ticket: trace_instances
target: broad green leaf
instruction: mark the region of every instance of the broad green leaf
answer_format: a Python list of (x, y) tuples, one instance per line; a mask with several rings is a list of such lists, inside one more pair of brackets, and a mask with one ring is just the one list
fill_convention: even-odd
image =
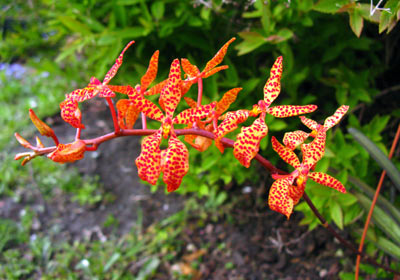
[(158, 20), (162, 19), (164, 14), (165, 8), (165, 3), (161, 1), (156, 1), (158, 2), (154, 2), (151, 6), (151, 11), (153, 16)]
[(242, 39), (243, 37), (243, 41), (234, 47), (238, 50), (238, 56), (243, 55), (248, 53), (266, 43), (266, 38), (265, 38), (260, 34), (256, 32), (249, 32), (245, 31), (247, 32), (239, 32), (238, 34)]
[(320, 0), (313, 6), (313, 10), (324, 13), (335, 13), (344, 5), (349, 3), (349, 1), (347, 0)]
[(329, 204), (330, 213), (333, 220), (337, 226), (341, 229), (343, 229), (343, 214), (342, 210), (340, 206), (335, 200), (331, 200)]
[(382, 168), (386, 170), (387, 174), (391, 179), (395, 186), (400, 190), (400, 172), (394, 165), (372, 141), (367, 138), (364, 134), (357, 130), (353, 128), (349, 128), (348, 131), (368, 152)]
[(354, 11), (349, 12), (350, 24), (352, 31), (357, 35), (355, 36), (360, 37), (363, 27), (363, 18), (360, 12), (356, 9), (352, 10)]

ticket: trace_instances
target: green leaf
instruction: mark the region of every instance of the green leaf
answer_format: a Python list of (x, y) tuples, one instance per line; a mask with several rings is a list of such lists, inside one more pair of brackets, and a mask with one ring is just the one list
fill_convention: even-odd
[(314, 5), (313, 10), (324, 13), (335, 13), (344, 5), (349, 3), (349, 1), (345, 0), (320, 0)]
[(151, 6), (151, 12), (154, 17), (158, 20), (162, 19), (164, 14), (165, 9), (165, 5), (164, 2), (160, 1), (156, 2), (154, 2)]
[(350, 25), (352, 30), (358, 38), (359, 37), (360, 37), (363, 27), (363, 18), (360, 12), (356, 9), (352, 10), (354, 11), (349, 12), (350, 20)]
[(332, 200), (331, 200), (329, 204), (330, 212), (332, 218), (336, 225), (341, 229), (343, 229), (343, 214), (342, 210), (340, 206), (336, 201)]
[(377, 247), (381, 249), (386, 253), (390, 255), (398, 260), (400, 260), (400, 247), (395, 244), (389, 240), (383, 237), (378, 237), (378, 239), (376, 243)]
[(158, 257), (154, 257), (147, 261), (141, 269), (136, 279), (140, 280), (144, 280), (146, 279), (153, 274), (161, 262), (159, 258)]
[[(393, 221), (393, 219), (382, 210), (379, 206), (375, 205), (374, 210), (372, 215), (372, 219), (377, 226), (388, 236), (395, 242), (399, 245), (400, 245), (400, 228), (397, 224), (397, 223)], [(367, 197), (360, 193), (355, 193), (356, 196), (365, 210), (369, 211), (369, 210), (371, 206), (371, 201)]]
[(92, 33), (91, 32), (87, 25), (84, 24), (78, 21), (74, 18), (70, 16), (58, 16), (58, 20), (65, 26), (72, 31), (83, 35), (89, 35)]
[(348, 131), (368, 152), (382, 168), (385, 169), (388, 175), (399, 191), (400, 189), (400, 172), (395, 166), (383, 153), (377, 146), (362, 133), (354, 128), (349, 128)]
[(256, 32), (239, 32), (238, 34), (242, 39), (243, 37), (243, 41), (237, 45), (236, 45), (235, 49), (239, 50), (238, 51), (238, 56), (243, 55), (248, 53), (266, 43), (266, 39), (260, 34)]
[[(398, 225), (400, 225), (400, 212), (397, 208), (392, 205), (392, 203), (382, 196), (379, 196), (377, 200), (377, 205), (378, 205), (397, 222)], [(375, 190), (357, 178), (352, 176), (348, 176), (348, 181), (358, 188), (361, 191), (368, 197), (372, 200), (374, 196), (375, 192)]]
[(107, 262), (104, 267), (104, 272), (107, 272), (112, 266), (121, 256), (121, 254), (117, 252), (113, 254)]

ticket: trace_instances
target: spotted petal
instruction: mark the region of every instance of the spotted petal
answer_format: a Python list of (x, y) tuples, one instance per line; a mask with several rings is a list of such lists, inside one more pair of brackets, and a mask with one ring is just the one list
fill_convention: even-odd
[(276, 99), (280, 92), (281, 88), (280, 79), (281, 81), (282, 71), (282, 60), (283, 60), (282, 56), (281, 56), (276, 59), (270, 71), (270, 76), (266, 83), (264, 87), (264, 100), (266, 104), (266, 106), (268, 106)]
[(162, 132), (158, 131), (151, 135), (144, 138), (141, 145), (141, 153), (135, 161), (136, 165), (138, 169), (138, 174), (141, 179), (153, 185), (155, 185), (157, 181), (161, 171), (161, 151), (159, 147), (161, 142), (161, 133)]
[(164, 116), (162, 112), (155, 104), (150, 101), (146, 99), (132, 87), (128, 86), (128, 94), (129, 98), (136, 108), (142, 112), (148, 117), (155, 120), (160, 121), (164, 120)]
[(162, 156), (161, 163), (163, 175), (163, 180), (167, 185), (167, 191), (170, 192), (174, 191), (179, 188), (183, 177), (185, 176), (188, 171), (189, 167), (189, 153), (185, 145), (175, 136), (171, 136), (168, 142), (168, 148), (162, 151)]
[(181, 98), (181, 89), (180, 85), (181, 79), (181, 73), (179, 60), (175, 59), (171, 65), (169, 76), (167, 84), (161, 91), (159, 102), (160, 106), (163, 108), (166, 113), (166, 117), (172, 117), (175, 110)]
[(276, 117), (281, 118), (295, 116), (312, 112), (316, 110), (318, 106), (314, 105), (307, 105), (303, 106), (297, 105), (281, 105), (279, 106), (269, 107), (266, 112)]
[(199, 69), (195, 65), (191, 64), (189, 60), (185, 58), (182, 58), (181, 61), (181, 63), (183, 70), (188, 77), (191, 78), (197, 77), (200, 73)]
[(139, 115), (140, 111), (133, 104), (130, 100), (126, 99), (121, 99), (116, 104), (118, 116), (118, 123), (121, 128), (126, 129), (132, 129)]
[(318, 183), (322, 185), (327, 186), (336, 190), (343, 193), (346, 193), (346, 190), (342, 183), (336, 179), (327, 174), (320, 172), (309, 172), (308, 176), (313, 180)]
[(292, 185), (294, 180), (294, 176), (288, 176), (288, 177), (276, 180), (272, 185), (270, 189), (268, 201), (269, 206), (271, 210), (276, 211), (285, 215), (289, 219), (292, 212), (293, 212), (294, 202), (292, 198), (288, 195), (289, 189)]
[(98, 92), (97, 90), (95, 93), (95, 87), (92, 86), (90, 82), (89, 85), (87, 87), (80, 89), (75, 90), (72, 92), (66, 95), (66, 98), (68, 98), (78, 102), (82, 102), (88, 99), (90, 99), (94, 97)]
[(150, 60), (148, 68), (144, 76), (142, 76), (141, 81), (141, 90), (143, 93), (154, 80), (157, 74), (158, 69), (158, 65), (159, 51), (157, 50), (152, 56)]
[(144, 92), (144, 95), (148, 96), (155, 95), (161, 93), (161, 90), (167, 85), (168, 79), (166, 79), (161, 82), (151, 87), (151, 88)]
[(84, 157), (84, 153), (86, 150), (86, 145), (84, 141), (79, 139), (74, 142), (69, 144), (58, 144), (57, 148), (54, 151), (47, 155), (47, 157), (56, 162), (62, 163), (71, 162), (82, 159)]
[(237, 110), (239, 111), (230, 112), (226, 113), (223, 121), (218, 127), (216, 132), (215, 133), (215, 144), (222, 154), (224, 151), (224, 147), (220, 140), (223, 136), (237, 128), (239, 123), (246, 121), (249, 115), (249, 111), (247, 110)]
[(324, 127), (326, 130), (336, 125), (341, 119), (348, 110), (349, 108), (349, 106), (345, 105), (343, 105), (339, 107), (334, 114), (326, 119), (324, 123)]
[(326, 132), (324, 131), (320, 131), (322, 132), (318, 132), (314, 140), (310, 143), (301, 145), (301, 149), (303, 154), (303, 164), (307, 166), (310, 168), (313, 166), (323, 157), (325, 150)]
[(305, 190), (305, 184), (301, 184), (297, 185), (292, 185), (289, 187), (288, 194), (293, 200), (293, 204), (296, 205), (297, 205), (300, 199), (303, 195)]
[(32, 109), (29, 109), (29, 115), (31, 119), (31, 120), (38, 130), (41, 135), (49, 137), (55, 137), (55, 134), (52, 128), (51, 128), (45, 123), (37, 117), (37, 116)]
[(107, 73), (103, 81), (103, 84), (108, 84), (109, 82), (116, 74), (123, 61), (123, 56), (125, 52), (134, 42), (135, 41), (130, 41), (126, 46), (116, 60), (116, 62), (115, 63)]
[(300, 166), (300, 162), (296, 154), (289, 148), (280, 144), (278, 140), (273, 136), (272, 135), (271, 141), (273, 149), (276, 151), (283, 160), (295, 168), (297, 168)]
[(249, 168), (252, 159), (256, 156), (258, 152), (261, 139), (265, 137), (268, 133), (268, 128), (263, 118), (257, 118), (251, 126), (242, 128), (241, 131), (237, 136), (237, 138), (234, 144), (234, 154), (235, 158), (239, 160), (239, 162), (247, 168)]
[(212, 103), (194, 108), (187, 109), (183, 111), (176, 116), (173, 121), (173, 123), (180, 124), (185, 124), (194, 123), (201, 119), (208, 117), (213, 111), (216, 105), (216, 102), (212, 102)]
[(85, 128), (85, 127), (81, 122), (81, 113), (78, 107), (78, 102), (73, 100), (69, 98), (68, 98), (61, 103), (60, 102), (61, 116), (64, 121), (76, 128)]
[(194, 108), (198, 107), (197, 106), (197, 102), (191, 98), (187, 97), (184, 97), (184, 99), (189, 106), (189, 107)]
[(112, 91), (120, 93), (125, 94), (127, 95), (129, 91), (129, 89), (131, 86), (112, 85), (107, 85), (108, 88)]
[(204, 73), (203, 78), (207, 78), (217, 73), (218, 72), (229, 68), (229, 66), (225, 65), (221, 65), (223, 66), (216, 67)]
[(296, 130), (298, 131), (288, 132), (284, 134), (283, 142), (285, 146), (293, 150), (298, 146), (301, 144), (308, 138), (309, 135), (310, 134), (300, 130)]
[(300, 117), (301, 122), (311, 130), (317, 130), (319, 124), (315, 121), (304, 116), (300, 116), (299, 119)]
[(222, 62), (223, 59), (226, 54), (227, 50), (229, 46), (236, 38), (231, 38), (228, 42), (224, 44), (221, 48), (216, 54), (206, 65), (203, 71), (202, 72), (204, 73), (209, 71)]
[(238, 94), (242, 89), (243, 88), (233, 88), (225, 93), (222, 98), (218, 101), (216, 108), (216, 114), (219, 115), (220, 115), (228, 109), (231, 104), (235, 101)]

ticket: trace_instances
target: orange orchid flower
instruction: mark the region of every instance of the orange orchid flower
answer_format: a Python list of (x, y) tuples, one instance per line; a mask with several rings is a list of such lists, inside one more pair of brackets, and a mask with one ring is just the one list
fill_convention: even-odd
[[(164, 103), (165, 114), (153, 103), (147, 99), (134, 88), (128, 87), (128, 93), (129, 99), (139, 111), (142, 111), (147, 117), (162, 122), (160, 129), (155, 133), (143, 139), (141, 153), (135, 162), (137, 166), (140, 179), (155, 185), (161, 172), (163, 172), (163, 180), (167, 185), (167, 192), (176, 190), (179, 186), (183, 177), (187, 172), (189, 166), (188, 161), (188, 152), (186, 147), (176, 136), (173, 130), (173, 124), (189, 124), (194, 123), (210, 115), (216, 105), (216, 102), (185, 110), (173, 117), (176, 108), (181, 98), (180, 84), (181, 76), (179, 60), (175, 59), (171, 65), (170, 72), (167, 84), (161, 91), (159, 102)], [(161, 137), (167, 138), (170, 136), (168, 147), (165, 151), (160, 150)]]
[(325, 146), (325, 143), (321, 143), (321, 141), (325, 142), (325, 138), (321, 137), (316, 138), (310, 145), (303, 144), (301, 147), (303, 154), (303, 162), (301, 163), (293, 150), (279, 143), (274, 136), (271, 140), (273, 149), (276, 151), (283, 160), (295, 168), (293, 172), (287, 175), (271, 175), (275, 180), (270, 189), (268, 201), (269, 207), (273, 210), (286, 215), (288, 219), (293, 211), (293, 207), (298, 203), (305, 190), (307, 179), (309, 178), (320, 184), (330, 187), (343, 193), (346, 193), (346, 189), (341, 182), (327, 174), (320, 172), (310, 172), (312, 168), (323, 155), (323, 150), (320, 149)]
[(249, 167), (251, 161), (258, 152), (261, 139), (267, 135), (268, 131), (268, 127), (265, 123), (265, 117), (267, 113), (279, 118), (289, 117), (312, 112), (317, 109), (317, 105), (307, 105), (303, 106), (293, 105), (285, 105), (270, 107), (271, 103), (277, 98), (280, 92), (281, 86), (280, 82), (282, 74), (282, 57), (278, 57), (272, 67), (270, 72), (270, 76), (264, 87), (264, 99), (259, 101), (257, 105), (254, 105), (252, 110), (241, 110), (234, 112), (228, 112), (223, 118), (223, 122), (219, 125), (215, 135), (215, 143), (218, 149), (223, 152), (224, 148), (220, 141), (221, 138), (228, 133), (236, 129), (240, 123), (244, 122), (250, 116), (255, 117), (259, 115), (261, 116), (250, 126), (242, 129), (238, 135), (234, 145), (234, 155), (244, 167)]
[(332, 127), (339, 123), (342, 117), (345, 115), (349, 108), (347, 105), (343, 105), (338, 108), (334, 114), (326, 119), (323, 125), (321, 125), (314, 121), (303, 116), (300, 116), (301, 122), (313, 131), (311, 133), (307, 133), (303, 131), (299, 130), (293, 132), (289, 132), (285, 133), (283, 140), (284, 145), (288, 147), (293, 150), (304, 142), (309, 136), (316, 137), (318, 133), (325, 133)]
[(126, 51), (135, 41), (130, 41), (126, 46), (116, 60), (114, 64), (106, 74), (104, 78), (102, 83), (94, 77), (91, 78), (89, 84), (84, 88), (75, 90), (71, 93), (67, 94), (65, 100), (60, 104), (61, 114), (62, 118), (71, 125), (76, 128), (86, 128), (81, 122), (81, 115), (80, 111), (78, 107), (78, 103), (94, 97), (97, 95), (104, 98), (110, 98), (115, 96), (115, 94), (108, 86), (108, 84), (113, 77), (115, 76), (123, 61), (123, 56)]

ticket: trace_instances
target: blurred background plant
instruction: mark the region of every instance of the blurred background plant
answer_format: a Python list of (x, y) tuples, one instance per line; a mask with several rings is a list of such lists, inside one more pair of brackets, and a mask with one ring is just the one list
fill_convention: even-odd
[[(399, 37), (400, 2), (396, 0), (380, 1), (329, 0), (275, 1), (180, 1), (176, 0), (50, 1), (16, 1), (0, 5), (0, 22), (2, 31), (0, 77), (0, 123), (3, 129), (0, 139), (2, 173), (0, 195), (18, 196), (18, 188), (29, 184), (23, 178), (32, 178), (27, 169), (19, 170), (7, 152), (15, 148), (12, 133), (24, 129), (25, 137), (32, 135), (34, 128), (28, 129), (27, 110), (37, 107), (36, 112), (42, 118), (56, 114), (65, 94), (86, 84), (91, 76), (102, 77), (124, 45), (133, 38), (136, 42), (127, 55), (115, 84), (136, 84), (145, 71), (150, 57), (156, 49), (160, 50), (158, 82), (166, 77), (170, 60), (185, 57), (201, 68), (203, 62), (209, 60), (223, 43), (233, 36), (237, 37), (224, 61), (230, 69), (204, 80), (205, 102), (216, 98), (232, 87), (244, 87), (230, 109), (249, 108), (262, 96), (262, 89), (273, 61), (279, 54), (284, 56), (283, 92), (276, 102), (280, 104), (317, 104), (319, 109), (310, 117), (321, 122), (341, 104), (350, 105), (350, 111), (341, 124), (328, 134), (326, 156), (316, 167), (319, 172), (333, 171), (350, 192), (346, 196), (308, 182), (307, 193), (326, 218), (342, 229), (346, 229), (357, 240), (374, 187), (377, 183), (381, 169), (366, 150), (348, 133), (346, 128), (353, 127), (359, 130), (387, 155), (400, 117), (398, 98), (400, 87), (398, 77), (400, 61)], [(264, 200), (271, 182), (260, 174), (260, 167), (255, 163), (247, 170), (238, 164), (229, 150), (221, 156), (214, 146), (203, 153), (190, 149), (191, 167), (179, 192), (183, 194), (188, 192), (208, 197), (217, 205), (222, 205), (227, 199), (226, 189), (248, 186), (257, 189), (260, 181), (265, 183), (260, 190), (260, 200)], [(54, 177), (63, 190), (68, 190), (82, 203), (95, 203), (104, 196), (104, 191), (96, 191), (97, 181), (77, 182), (76, 171), (50, 165), (51, 177), (44, 176), (48, 170), (48, 163), (34, 162), (32, 174), (44, 180)], [(282, 120), (267, 117), (270, 134), (262, 143), (262, 154), (279, 167), (286, 168), (269, 146), (269, 139), (272, 134), (281, 140), (284, 132), (303, 128), (297, 118)], [(387, 246), (377, 246), (376, 240), (388, 237), (378, 223), (372, 228), (367, 249), (368, 254), (379, 254), (378, 249), (390, 255), (389, 261), (400, 258), (397, 253), (390, 252)], [(381, 195), (384, 205), (400, 206), (398, 191), (388, 178)], [(295, 209), (304, 213), (303, 224), (308, 224), (311, 231), (319, 223), (303, 201)], [(383, 208), (378, 220), (384, 217), (400, 226), (394, 216)], [(391, 239), (398, 252), (400, 244), (396, 236)], [(397, 156), (391, 161), (399, 170), (400, 162)], [(8, 252), (12, 261), (19, 253)], [(151, 261), (148, 266), (156, 267), (157, 261)], [(194, 95), (197, 89), (193, 88), (188, 96)], [(82, 190), (76, 186), (87, 184)], [(368, 273), (368, 265), (363, 268)]]

